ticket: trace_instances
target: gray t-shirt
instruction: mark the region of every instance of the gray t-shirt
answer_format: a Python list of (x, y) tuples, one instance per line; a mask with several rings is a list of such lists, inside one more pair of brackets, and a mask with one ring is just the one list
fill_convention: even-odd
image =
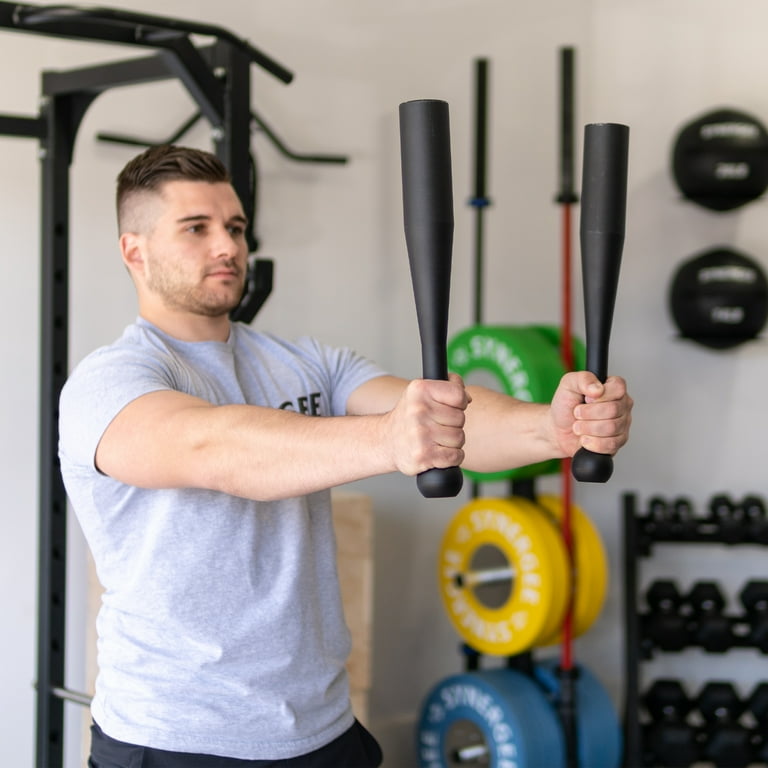
[[(311, 751), (335, 739), (353, 723), (345, 665), (351, 645), (339, 593), (329, 491), (273, 502), (257, 502), (212, 491), (193, 489), (148, 490), (126, 485), (97, 472), (93, 461), (97, 444), (112, 419), (131, 401), (154, 390), (178, 390), (217, 404), (250, 404), (290, 409), (316, 416), (343, 415), (351, 391), (383, 371), (350, 350), (329, 348), (307, 338), (292, 344), (234, 322), (228, 342), (180, 342), (139, 318), (118, 341), (89, 355), (75, 368), (62, 392), (60, 408), (60, 459), (65, 486), (95, 560), (98, 576), (105, 590), (97, 622), (99, 670), (91, 713), (107, 734), (119, 740), (167, 750), (228, 756), (243, 759), (284, 759)], [(251, 472), (244, 456), (241, 472)]]

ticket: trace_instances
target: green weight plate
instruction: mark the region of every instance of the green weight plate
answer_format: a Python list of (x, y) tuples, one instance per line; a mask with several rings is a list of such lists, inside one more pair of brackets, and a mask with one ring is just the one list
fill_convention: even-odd
[[(479, 374), (485, 379), (480, 383), (524, 401), (535, 402), (549, 402), (565, 370), (560, 357), (559, 342), (560, 330), (553, 326), (492, 326), (478, 325), (466, 329), (450, 339), (447, 352), (449, 369), (459, 374), (470, 385)], [(510, 479), (526, 479), (560, 472), (561, 461), (552, 460), (499, 472), (483, 473), (464, 470), (465, 474), (474, 480), (491, 481)], [(576, 355), (584, 346), (575, 340)]]
[[(574, 365), (574, 370), (584, 370), (586, 367), (586, 348), (583, 340), (576, 336), (572, 336), (572, 349)], [(561, 341), (561, 327), (550, 325), (532, 325), (530, 327), (536, 330), (547, 338), (549, 342), (559, 350)]]
[(531, 678), (511, 669), (484, 670), (451, 676), (434, 686), (424, 701), (417, 729), (418, 768), (463, 768), (468, 765), (477, 768), (558, 768), (564, 765), (564, 741), (557, 717), (541, 687)]

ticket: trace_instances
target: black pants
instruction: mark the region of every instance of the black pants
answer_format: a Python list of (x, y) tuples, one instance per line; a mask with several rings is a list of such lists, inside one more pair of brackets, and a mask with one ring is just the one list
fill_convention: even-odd
[(91, 728), (91, 754), (88, 764), (89, 768), (376, 768), (382, 764), (382, 753), (376, 739), (356, 720), (354, 725), (342, 735), (324, 747), (302, 756), (283, 760), (245, 760), (208, 755), (173, 752), (124, 743), (107, 736), (95, 722)]

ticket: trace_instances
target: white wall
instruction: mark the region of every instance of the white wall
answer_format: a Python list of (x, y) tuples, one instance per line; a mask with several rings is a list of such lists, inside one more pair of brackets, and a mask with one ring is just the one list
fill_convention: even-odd
[[(605, 612), (593, 630), (578, 643), (579, 656), (598, 674), (620, 703), (622, 673), (620, 507), (621, 493), (689, 495), (700, 509), (716, 491), (763, 493), (762, 443), (768, 415), (757, 387), (765, 372), (764, 341), (719, 354), (677, 340), (666, 310), (666, 291), (675, 264), (699, 249), (722, 243), (741, 248), (766, 263), (764, 202), (720, 216), (681, 202), (669, 176), (668, 159), (674, 132), (698, 112), (728, 103), (768, 119), (762, 73), (768, 66), (763, 39), (768, 10), (757, 0), (738, 0), (727, 5), (709, 0), (618, 0), (509, 2), (502, 0), (353, 1), (232, 0), (214, 5), (200, 0), (165, 0), (163, 14), (218, 23), (243, 35), (297, 74), (289, 87), (254, 69), (253, 103), (293, 149), (350, 154), (350, 166), (297, 166), (280, 157), (261, 135), (253, 140), (260, 167), (262, 253), (276, 262), (276, 289), (255, 324), (290, 336), (308, 331), (332, 343), (350, 344), (402, 375), (418, 376), (420, 361), (402, 229), (397, 104), (410, 98), (442, 98), (450, 101), (456, 214), (451, 332), (471, 323), (473, 214), (466, 202), (472, 193), (472, 59), (486, 55), (491, 61), (491, 133), (485, 319), (496, 324), (559, 321), (559, 214), (553, 200), (557, 185), (557, 47), (577, 46), (578, 122), (619, 121), (632, 126), (628, 228), (610, 367), (628, 378), (637, 403), (632, 441), (617, 460), (614, 478), (605, 486), (577, 488), (577, 501), (591, 513), (607, 543), (614, 575)], [(0, 333), (0, 356), (7, 362), (0, 408), (3, 442), (0, 480), (5, 498), (0, 553), (0, 594), (5, 630), (0, 637), (3, 683), (0, 693), (0, 758), (4, 764), (31, 765), (33, 751), (37, 480), (38, 176), (35, 141), (0, 137), (1, 192), (5, 276), (0, 285), (5, 330)], [(386, 477), (358, 484), (373, 496), (376, 513), (376, 596), (372, 726), (386, 747), (388, 768), (413, 765), (412, 724), (423, 696), (436, 681), (458, 670), (457, 640), (441, 608), (433, 571), (442, 530), (463, 500), (424, 501), (408, 478)], [(159, 138), (170, 134), (195, 108), (179, 85), (171, 83), (111, 91), (94, 102), (80, 130), (73, 171), (71, 362), (116, 336), (135, 313), (132, 289), (118, 260), (112, 210), (113, 178), (134, 150), (95, 142), (96, 130), (133, 132)], [(134, 56), (132, 49), (52, 40), (0, 30), (1, 113), (36, 115), (40, 71)], [(85, 549), (74, 524), (71, 537), (69, 685), (80, 688)], [(761, 566), (761, 553), (748, 553), (735, 568), (724, 556), (687, 553), (683, 560), (662, 554), (658, 563), (692, 581), (705, 561), (710, 572), (735, 586)], [(724, 673), (747, 680), (768, 675), (764, 660), (744, 651)], [(208, 148), (207, 128), (197, 127), (187, 141)], [(154, 12), (156, 2), (133, 0), (120, 7)], [(708, 672), (691, 653), (693, 679)], [(79, 739), (75, 724), (68, 731), (69, 743)], [(554, 477), (540, 487), (558, 490)]]

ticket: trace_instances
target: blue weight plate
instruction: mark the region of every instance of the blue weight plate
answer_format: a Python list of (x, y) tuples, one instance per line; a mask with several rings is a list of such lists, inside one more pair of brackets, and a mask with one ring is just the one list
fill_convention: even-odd
[[(615, 708), (609, 694), (593, 673), (583, 665), (577, 665), (576, 699), (578, 752), (579, 764), (582, 768), (618, 768), (621, 764), (623, 741), (621, 725)], [(560, 688), (558, 672), (558, 659), (549, 659), (536, 664), (534, 674), (553, 707)]]
[(544, 693), (534, 680), (516, 671), (504, 668), (465, 673), (448, 677), (436, 685), (425, 699), (417, 729), (418, 768), (458, 768), (466, 764), (496, 768), (558, 768), (564, 764), (564, 743), (558, 720)]

